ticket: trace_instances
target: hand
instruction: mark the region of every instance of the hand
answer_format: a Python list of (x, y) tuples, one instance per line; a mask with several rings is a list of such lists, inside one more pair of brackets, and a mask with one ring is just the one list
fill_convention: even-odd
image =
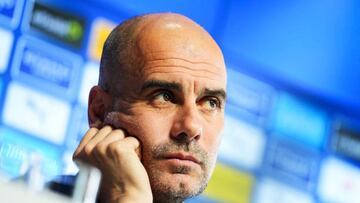
[(90, 128), (85, 135), (80, 143), (73, 156), (73, 160), (80, 160), (90, 164), (100, 169), (102, 173), (102, 181), (100, 189), (100, 200), (103, 202), (152, 202), (152, 194), (148, 176), (146, 171), (140, 160), (141, 160), (140, 143), (135, 137), (126, 136), (123, 130), (119, 129), (113, 129), (109, 126), (106, 126), (99, 130), (96, 128)]

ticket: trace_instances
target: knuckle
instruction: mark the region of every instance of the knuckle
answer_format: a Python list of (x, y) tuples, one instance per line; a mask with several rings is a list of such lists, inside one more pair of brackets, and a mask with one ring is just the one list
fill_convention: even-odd
[(113, 132), (122, 137), (125, 137), (125, 132), (121, 129), (117, 129), (113, 131)]
[(103, 130), (112, 131), (113, 128), (109, 125), (105, 125), (102, 129)]
[(98, 128), (92, 127), (87, 131), (87, 134), (94, 134), (98, 132), (100, 130), (96, 129)]
[(113, 142), (115, 143), (111, 143), (109, 146), (109, 148), (108, 148), (111, 154), (114, 154), (118, 156), (121, 156), (127, 152), (127, 150), (125, 146), (123, 146), (121, 142)]
[(137, 138), (133, 137), (128, 137), (126, 138), (127, 144), (128, 146), (132, 148), (137, 148), (140, 144), (139, 140)]
[(105, 145), (101, 143), (100, 143), (96, 145), (94, 149), (94, 151), (98, 154), (103, 154), (106, 148), (106, 145)]
[(92, 152), (93, 148), (92, 146), (88, 145), (85, 146), (83, 152), (84, 150), (85, 155), (90, 156)]
[(132, 136), (128, 136), (130, 137), (125, 138), (131, 142), (137, 143), (138, 141), (138, 139)]

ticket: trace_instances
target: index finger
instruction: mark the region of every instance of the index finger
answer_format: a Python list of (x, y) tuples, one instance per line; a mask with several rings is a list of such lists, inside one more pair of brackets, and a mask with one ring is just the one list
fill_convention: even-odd
[(82, 150), (91, 139), (98, 133), (99, 129), (93, 127), (89, 129), (83, 137), (74, 153), (73, 158), (81, 152)]

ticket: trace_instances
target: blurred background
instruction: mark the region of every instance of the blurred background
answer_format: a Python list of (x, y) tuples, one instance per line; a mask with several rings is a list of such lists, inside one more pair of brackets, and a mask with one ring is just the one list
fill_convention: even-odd
[(49, 0), (0, 0), (0, 181), (6, 182), (25, 174), (31, 164), (37, 162), (43, 178), (48, 180), (59, 174), (75, 174), (78, 170), (71, 160), (72, 153), (88, 127), (87, 120), (87, 98), (90, 87), (97, 83), (98, 71), (103, 42), (113, 27), (129, 17), (146, 13), (164, 11), (177, 12), (188, 16), (209, 31), (223, 49), (228, 69), (228, 102), (226, 112), (226, 126), (215, 172), (204, 194), (187, 202), (292, 203), (332, 202), (345, 203), (359, 202), (360, 196), (360, 0), (320, 0), (316, 1), (272, 0), (195, 0), (153, 1), (77, 0), (71, 1)]

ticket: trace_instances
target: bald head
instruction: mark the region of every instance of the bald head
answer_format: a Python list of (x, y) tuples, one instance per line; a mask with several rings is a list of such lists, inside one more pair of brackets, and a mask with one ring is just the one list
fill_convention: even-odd
[(135, 17), (125, 21), (116, 27), (111, 33), (107, 39), (104, 46), (101, 60), (100, 69), (99, 85), (105, 90), (113, 94), (120, 94), (123, 82), (127, 82), (143, 70), (146, 60), (155, 60), (160, 59), (159, 56), (163, 55), (168, 58), (191, 58), (195, 62), (200, 61), (204, 61), (223, 70), (225, 75), (225, 66), (221, 50), (211, 36), (200, 26), (193, 21), (183, 15), (171, 13), (160, 13), (156, 14), (151, 14)]
[[(137, 138), (141, 144), (141, 162), (147, 172), (153, 194), (154, 202), (183, 202), (185, 199), (201, 193), (206, 186), (216, 162), (216, 153), (221, 137), (220, 133), (224, 124), (224, 113), (226, 93), (226, 72), (223, 56), (219, 47), (210, 35), (200, 26), (191, 20), (179, 14), (162, 13), (141, 16), (133, 18), (124, 22), (113, 30), (105, 43), (101, 61), (99, 85), (92, 88), (89, 98), (89, 124), (96, 127), (109, 124), (119, 129), (124, 129), (129, 136)], [(194, 160), (179, 160), (179, 155), (185, 157), (193, 157)]]

